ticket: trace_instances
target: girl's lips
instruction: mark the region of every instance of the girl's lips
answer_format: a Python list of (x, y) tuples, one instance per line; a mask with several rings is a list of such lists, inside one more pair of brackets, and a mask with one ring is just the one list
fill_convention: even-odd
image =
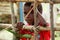
[(33, 19), (29, 18), (26, 18), (26, 21), (31, 21)]
[(27, 23), (32, 23), (34, 21), (30, 19), (25, 21), (29, 22)]

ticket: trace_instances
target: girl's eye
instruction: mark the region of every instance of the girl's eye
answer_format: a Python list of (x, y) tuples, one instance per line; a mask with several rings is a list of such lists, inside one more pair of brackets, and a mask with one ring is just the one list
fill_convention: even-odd
[(24, 14), (27, 14), (25, 11)]

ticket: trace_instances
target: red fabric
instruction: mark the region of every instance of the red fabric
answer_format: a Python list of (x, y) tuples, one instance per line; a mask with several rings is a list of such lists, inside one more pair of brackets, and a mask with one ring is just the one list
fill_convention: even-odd
[[(21, 29), (19, 33), (22, 34), (31, 34), (33, 37), (34, 33), (29, 30), (25, 29)], [(20, 40), (27, 40), (27, 38), (20, 38)], [(29, 40), (30, 40), (30, 39), (29, 38)]]
[(22, 34), (29, 34), (34, 35), (32, 34), (34, 33), (29, 30), (25, 29), (21, 29), (19, 33)]
[[(22, 34), (29, 34), (34, 35), (32, 34), (34, 33), (29, 30), (25, 29), (21, 29), (19, 33)], [(28, 26), (29, 26), (29, 24), (25, 24)]]
[[(50, 40), (50, 30), (47, 31), (45, 30), (39, 32), (40, 36), (40, 39), (38, 40)], [(46, 25), (47, 26), (49, 26), (48, 22)], [(40, 26), (44, 26), (41, 24), (40, 22)]]
[(27, 38), (22, 38), (19, 40), (27, 40)]
[[(40, 39), (38, 40), (44, 40), (42, 39), (49, 40), (50, 40), (50, 31), (47, 31), (43, 30), (45, 31), (41, 31), (39, 32), (40, 36)], [(34, 35), (34, 33), (29, 30), (23, 29), (21, 29), (19, 33), (24, 34), (29, 34)], [(25, 38), (21, 38), (21, 40), (28, 40)], [(44, 25), (40, 23), (40, 26), (42, 26)], [(49, 26), (48, 22), (46, 25), (47, 26)], [(30, 39), (29, 38), (29, 40), (30, 40)]]
[(50, 31), (42, 31), (38, 34), (40, 34), (40, 39), (38, 40), (44, 40), (42, 39), (49, 40), (50, 40)]

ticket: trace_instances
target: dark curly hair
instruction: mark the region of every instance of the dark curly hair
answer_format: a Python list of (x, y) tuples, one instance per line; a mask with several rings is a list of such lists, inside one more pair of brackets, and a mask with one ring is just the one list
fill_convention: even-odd
[[(38, 10), (41, 14), (42, 12), (42, 5), (40, 3), (37, 7)], [(24, 6), (29, 6), (30, 7), (32, 3), (33, 5), (33, 2), (26, 2)]]

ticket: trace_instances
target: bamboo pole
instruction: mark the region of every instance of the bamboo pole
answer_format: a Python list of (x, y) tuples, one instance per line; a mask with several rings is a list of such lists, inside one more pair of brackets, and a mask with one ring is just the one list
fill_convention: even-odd
[(14, 10), (13, 3), (11, 3), (11, 7), (12, 15), (11, 13), (12, 17), (11, 15), (12, 21), (12, 25), (16, 24), (15, 23), (15, 21)]
[(53, 1), (55, 0), (50, 0), (50, 8), (51, 10), (50, 15), (51, 27), (51, 40), (55, 40), (54, 35), (54, 31), (53, 27), (54, 29), (54, 24), (53, 13)]
[[(37, 0), (34, 0), (34, 26), (36, 29), (37, 25), (37, 11), (36, 13), (37, 9), (36, 11), (37, 5)], [(38, 33), (35, 28), (34, 33), (34, 37), (35, 35), (34, 40), (38, 40), (37, 36), (38, 34)]]
[[(2, 1), (13, 2), (34, 2), (34, 0), (0, 0), (2, 3)], [(45, 3), (43, 2), (48, 3), (50, 2), (47, 0), (39, 0), (37, 1), (42, 2)], [(60, 3), (60, 0), (54, 0), (55, 3)]]
[(19, 15), (20, 17), (19, 10), (19, 2), (16, 2), (17, 8), (18, 8), (17, 13), (17, 24), (20, 20), (18, 19), (20, 19)]
[[(47, 28), (38, 26), (37, 29), (42, 30), (51, 30), (51, 27), (45, 27)], [(53, 30), (54, 31), (60, 31), (60, 27), (56, 28), (58, 27), (54, 27)]]

